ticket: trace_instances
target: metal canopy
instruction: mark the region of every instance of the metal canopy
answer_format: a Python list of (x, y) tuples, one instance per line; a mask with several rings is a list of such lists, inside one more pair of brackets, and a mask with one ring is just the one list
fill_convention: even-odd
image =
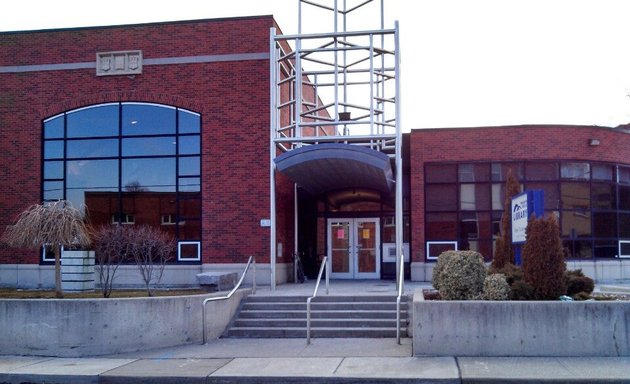
[(393, 190), (393, 174), (389, 157), (384, 153), (361, 146), (346, 144), (330, 143), (304, 146), (282, 154), (275, 159), (276, 168), (305, 190), (316, 196), (329, 191), (351, 188), (363, 188), (375, 190), (388, 194)]

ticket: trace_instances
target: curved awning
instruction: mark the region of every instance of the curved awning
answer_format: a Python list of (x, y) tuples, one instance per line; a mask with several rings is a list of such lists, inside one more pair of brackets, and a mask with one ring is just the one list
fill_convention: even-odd
[(301, 147), (284, 153), (275, 159), (276, 168), (297, 184), (312, 194), (317, 195), (330, 191), (348, 188), (364, 188), (376, 190), (386, 193), (391, 193), (393, 186), (393, 174), (389, 157), (384, 153), (364, 147), (347, 144), (327, 143)]

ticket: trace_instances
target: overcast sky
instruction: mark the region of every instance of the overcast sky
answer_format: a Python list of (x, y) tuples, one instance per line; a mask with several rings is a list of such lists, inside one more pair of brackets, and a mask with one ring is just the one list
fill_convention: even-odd
[[(576, 124), (614, 126), (630, 122), (630, 0), (385, 0), (386, 27), (391, 28), (395, 19), (400, 21), (402, 69), (402, 120), (404, 128), (458, 127), (515, 124)], [(268, 14), (273, 14), (285, 33), (297, 33), (297, 0), (176, 0), (124, 0), (91, 1), (87, 0), (20, 0), (3, 3), (0, 15), (0, 31), (7, 31), (107, 25)], [(379, 9), (379, 0), (375, 0), (373, 9)], [(314, 0), (319, 2), (332, 4), (332, 0)], [(376, 14), (373, 20), (376, 26), (379, 21)]]

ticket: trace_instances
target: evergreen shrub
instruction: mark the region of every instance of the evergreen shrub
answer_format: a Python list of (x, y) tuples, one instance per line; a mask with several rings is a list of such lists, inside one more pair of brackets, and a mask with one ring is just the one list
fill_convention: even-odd
[(443, 253), (439, 256), (438, 261), (433, 273), (433, 284), (435, 288), (439, 290), (442, 299), (447, 300), (471, 300), (477, 298), (482, 294), (486, 271), (483, 257), (478, 252), (472, 251), (448, 251)]
[(506, 279), (505, 275), (498, 273), (496, 274), (492, 274), (487, 276), (484, 281), (483, 294), (483, 300), (500, 301), (509, 300), (511, 288)]

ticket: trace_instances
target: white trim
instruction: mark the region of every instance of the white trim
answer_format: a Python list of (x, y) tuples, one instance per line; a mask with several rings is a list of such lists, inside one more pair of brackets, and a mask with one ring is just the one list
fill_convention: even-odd
[(431, 244), (432, 245), (448, 245), (446, 244), (454, 245), (454, 250), (457, 251), (458, 249), (458, 242), (456, 241), (427, 241), (426, 244), (426, 259), (429, 260), (437, 260), (439, 255), (437, 256), (431, 256), (429, 252)]
[[(177, 255), (178, 261), (197, 261), (201, 260), (200, 254), (201, 250), (201, 242), (199, 241), (179, 241), (178, 244), (178, 250)], [(197, 254), (196, 258), (182, 258), (181, 255), (181, 246), (184, 245), (197, 245)]]
[[(380, 220), (377, 218), (329, 218), (327, 221), (327, 228), (328, 250), (327, 254), (333, 257), (332, 248), (332, 236), (333, 238), (332, 227), (333, 223), (348, 223), (348, 244), (349, 248), (347, 254), (350, 269), (346, 272), (331, 272), (331, 278), (350, 279), (379, 279), (381, 274)], [(359, 236), (358, 229), (361, 223), (375, 223), (374, 243), (375, 259), (375, 272), (359, 272), (359, 264), (358, 256), (360, 248), (359, 245)], [(331, 266), (333, 260), (331, 257)]]

